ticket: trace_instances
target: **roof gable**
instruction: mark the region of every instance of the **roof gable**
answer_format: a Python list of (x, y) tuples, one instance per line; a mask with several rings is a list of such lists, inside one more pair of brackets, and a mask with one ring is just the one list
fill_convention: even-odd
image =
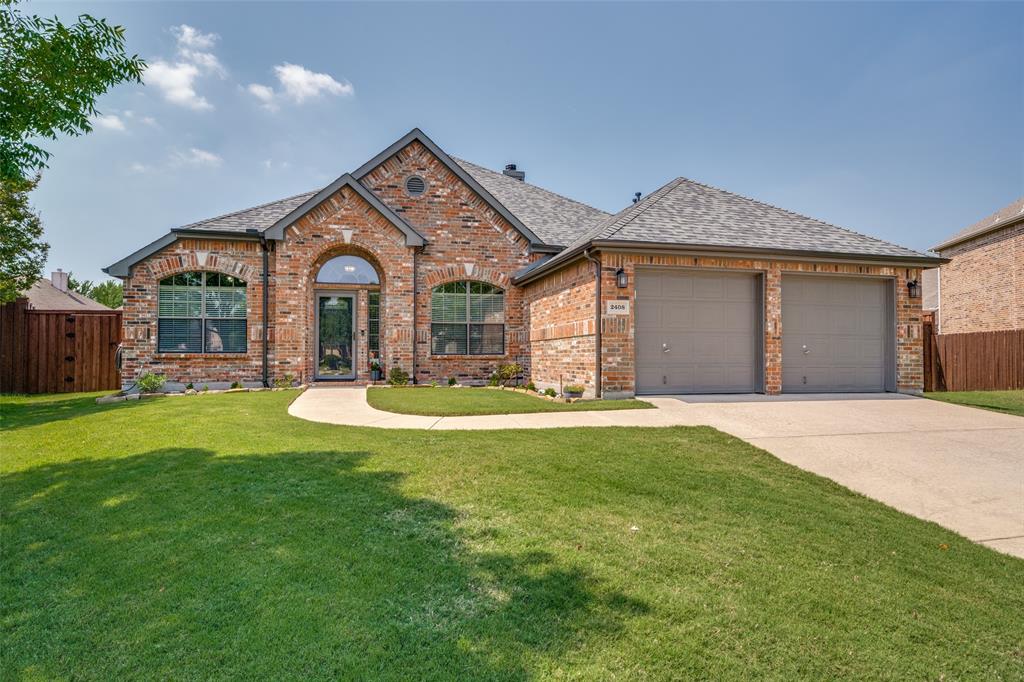
[(425, 238), (358, 182), (352, 174), (346, 173), (318, 192), (307, 199), (264, 231), (265, 238), (278, 240), (283, 239), (286, 228), (319, 206), (344, 187), (349, 187), (405, 235), (407, 246), (423, 246), (426, 242)]
[(488, 205), (526, 238), (532, 246), (542, 245), (543, 241), (479, 182), (417, 127), (408, 133), (351, 173), (356, 180), (360, 180), (398, 152), (416, 140), (425, 147), (451, 172), (485, 201)]

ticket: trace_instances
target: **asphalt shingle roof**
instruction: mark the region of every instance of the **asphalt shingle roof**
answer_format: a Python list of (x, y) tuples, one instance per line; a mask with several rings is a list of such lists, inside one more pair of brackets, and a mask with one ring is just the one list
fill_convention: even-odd
[(979, 235), (983, 234), (999, 224), (1011, 224), (1017, 220), (1024, 221), (1024, 196), (1019, 199), (980, 221), (962, 230), (932, 249), (937, 251)]
[(175, 229), (182, 230), (204, 230), (222, 232), (235, 232), (244, 233), (246, 229), (253, 228), (265, 230), (314, 195), (317, 191), (311, 191), (290, 197), (196, 222)]
[(63, 291), (54, 286), (49, 279), (41, 278), (34, 283), (23, 295), (28, 298), (30, 306), (37, 310), (89, 310), (110, 311), (110, 308), (75, 291)]
[(685, 178), (677, 178), (635, 204), (606, 220), (583, 237), (588, 240), (634, 241), (685, 245), (814, 252), (856, 255), (919, 258), (928, 256), (922, 253)]
[(456, 162), (522, 222), (548, 245), (564, 246), (572, 242), (599, 222), (609, 217), (608, 213), (534, 185), (513, 178), (458, 158), (452, 158)]

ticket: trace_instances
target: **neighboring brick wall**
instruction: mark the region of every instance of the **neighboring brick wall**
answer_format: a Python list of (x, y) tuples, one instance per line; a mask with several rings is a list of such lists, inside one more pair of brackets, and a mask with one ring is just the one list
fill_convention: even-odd
[(1024, 221), (942, 250), (941, 255), (952, 260), (940, 267), (940, 281), (939, 332), (945, 334), (1024, 329)]
[[(124, 282), (122, 385), (131, 386), (140, 375), (147, 372), (164, 374), (169, 382), (180, 383), (194, 382), (199, 387), (204, 383), (241, 381), (252, 383), (262, 381), (262, 258), (259, 242), (212, 239), (181, 239), (133, 267), (130, 275)], [(247, 284), (247, 352), (243, 354), (186, 354), (157, 352), (158, 287), (160, 279), (186, 271), (208, 271), (229, 274), (245, 280)]]
[[(461, 381), (483, 382), (499, 364), (510, 362), (529, 363), (520, 287), (510, 286), (509, 277), (531, 261), (528, 241), (420, 143), (412, 142), (361, 179), (362, 184), (427, 238), (428, 245), (416, 258), (416, 378), (419, 382), (440, 381), (454, 375)], [(431, 291), (434, 286), (457, 280), (476, 280), (493, 284), (505, 289), (505, 354), (482, 356), (432, 356), (430, 351)], [(410, 197), (405, 190), (405, 181), (412, 174), (426, 180), (428, 190), (419, 197)]]
[(579, 261), (548, 276), (524, 286), (524, 298), (529, 327), (530, 357), (530, 377), (540, 389), (551, 387), (559, 389), (566, 384), (582, 384), (587, 387), (589, 396), (593, 394), (595, 353), (594, 297), (595, 289), (593, 264), (588, 261)]
[[(602, 261), (602, 302), (621, 297), (633, 301), (637, 266), (667, 266), (758, 271), (765, 274), (764, 360), (766, 393), (775, 394), (782, 391), (782, 278), (784, 274), (809, 272), (856, 276), (890, 277), (895, 279), (897, 328), (896, 335), (897, 389), (902, 392), (919, 393), (923, 386), (923, 355), (920, 299), (909, 300), (905, 282), (919, 277), (919, 270), (871, 265), (853, 265), (685, 256), (631, 254), (604, 252), (599, 255)], [(553, 334), (555, 338), (591, 338), (590, 353), (593, 349), (592, 331), (584, 333), (588, 319), (593, 325), (593, 265), (574, 264), (527, 285), (527, 299), (530, 305), (530, 324), (534, 353), (534, 377), (546, 381), (557, 371), (559, 364), (585, 366), (588, 351), (582, 345), (572, 348), (558, 348), (564, 355), (560, 360), (556, 352), (537, 351), (544, 330), (554, 325), (567, 330), (577, 329), (579, 333)], [(606, 397), (633, 394), (635, 390), (634, 347), (635, 305), (631, 305), (629, 316), (602, 316), (602, 391)], [(620, 266), (626, 271), (629, 283), (628, 289), (617, 289), (614, 274)], [(590, 305), (559, 305), (558, 296), (570, 297), (577, 291), (577, 301), (590, 300)], [(552, 312), (535, 315), (535, 306), (544, 309), (548, 300), (556, 303)], [(539, 364), (544, 355), (552, 358), (550, 365)], [(587, 389), (593, 390), (592, 369)]]

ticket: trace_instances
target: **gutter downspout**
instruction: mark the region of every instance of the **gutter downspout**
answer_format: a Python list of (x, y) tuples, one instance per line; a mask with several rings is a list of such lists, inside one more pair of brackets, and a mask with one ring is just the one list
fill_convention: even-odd
[(268, 305), (269, 301), (269, 245), (265, 235), (260, 233), (260, 242), (262, 253), (262, 335), (262, 381), (265, 388), (270, 388), (269, 379), (268, 353), (269, 333)]
[(601, 302), (602, 304), (601, 283), (602, 265), (600, 259), (591, 256), (591, 248), (586, 248), (583, 253), (583, 257), (595, 264), (595, 388), (595, 398), (599, 399), (602, 395), (602, 338), (601, 334), (602, 318)]

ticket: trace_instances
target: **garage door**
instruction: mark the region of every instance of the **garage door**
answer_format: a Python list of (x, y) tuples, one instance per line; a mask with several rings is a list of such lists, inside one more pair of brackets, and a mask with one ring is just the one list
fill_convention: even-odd
[(886, 387), (887, 350), (888, 284), (885, 280), (841, 278), (822, 276), (783, 276), (782, 281), (782, 318), (783, 350), (782, 387), (784, 392), (859, 392), (884, 391)]
[(638, 271), (636, 286), (636, 363), (637, 393), (744, 393), (757, 391), (760, 316), (758, 276), (749, 274), (667, 270)]

